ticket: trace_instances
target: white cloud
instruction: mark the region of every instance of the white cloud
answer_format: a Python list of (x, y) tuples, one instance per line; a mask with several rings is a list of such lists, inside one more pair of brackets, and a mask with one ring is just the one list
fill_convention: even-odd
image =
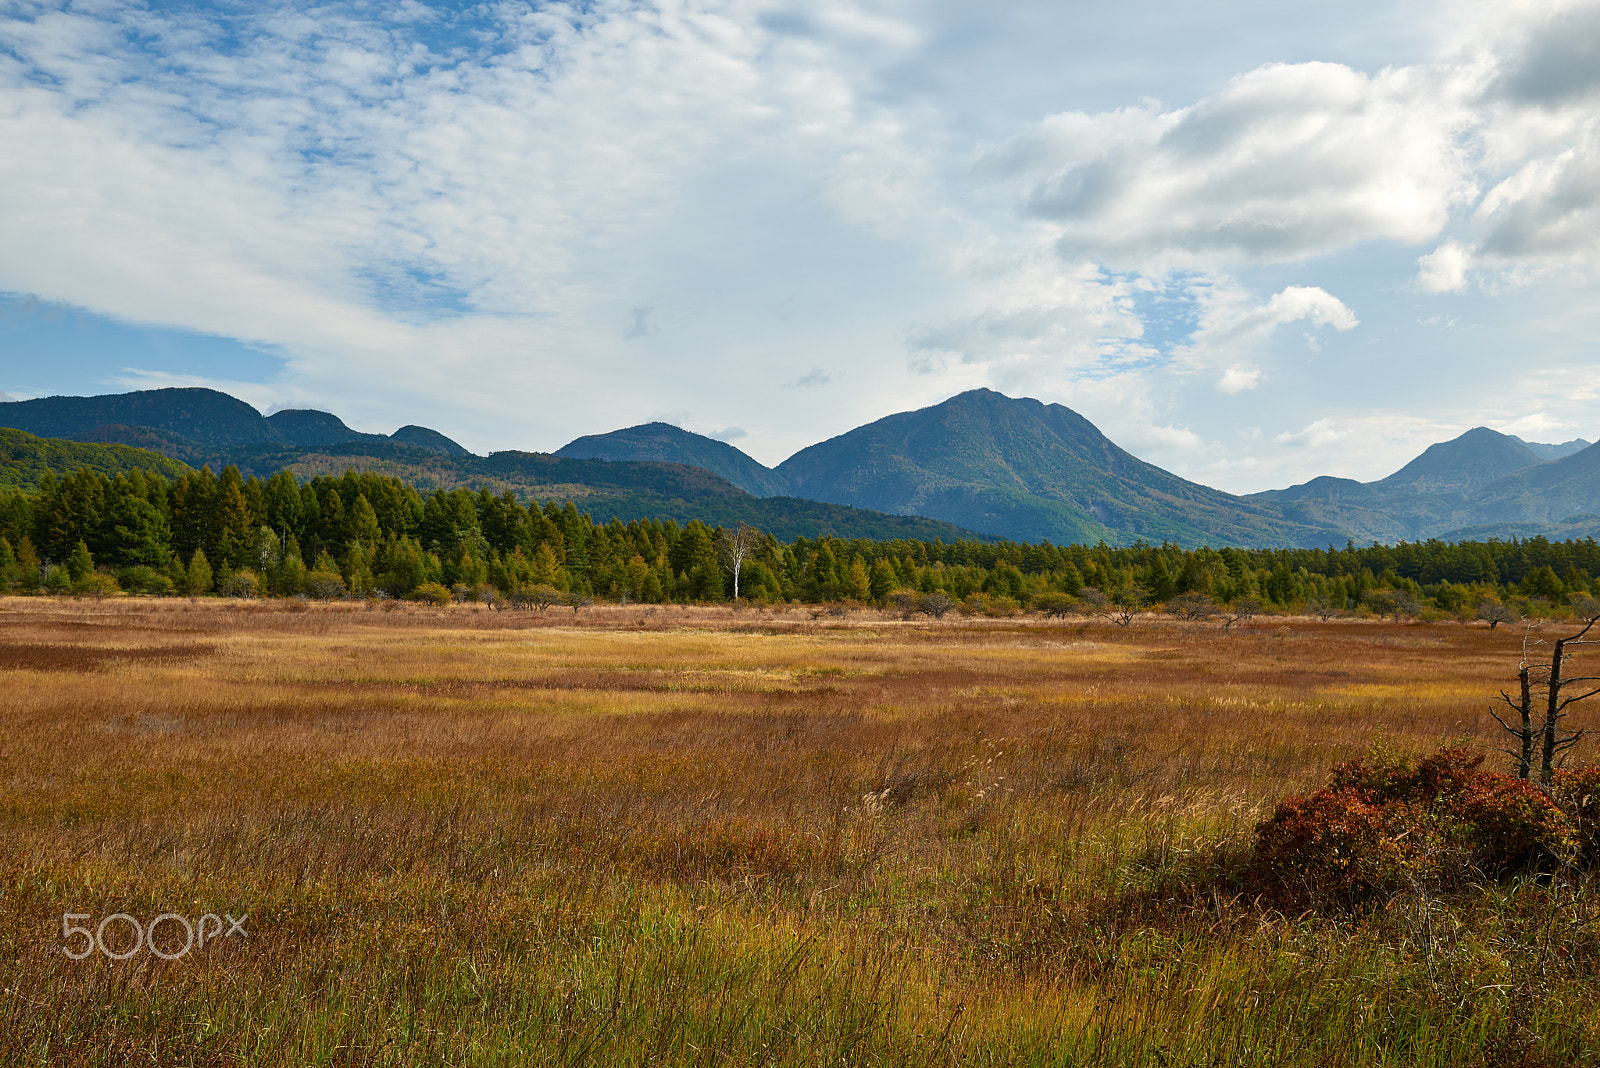
[(1467, 271), (1471, 263), (1471, 254), (1460, 242), (1451, 240), (1418, 260), (1419, 271), (1416, 284), (1426, 293), (1459, 293), (1465, 288)]
[(1497, 424), (1494, 428), (1502, 433), (1519, 437), (1525, 440), (1558, 442), (1576, 435), (1577, 429), (1573, 423), (1546, 412), (1541, 411), (1527, 414), (1519, 418)]
[(1261, 305), (1242, 309), (1231, 305), (1220, 306), (1215, 316), (1196, 333), (1196, 344), (1215, 347), (1260, 341), (1280, 325), (1304, 320), (1314, 326), (1329, 326), (1339, 331), (1348, 331), (1360, 324), (1351, 310), (1335, 297), (1319, 287), (1288, 286)]
[(1072, 112), (1051, 116), (1034, 131), (988, 154), (982, 172), (1021, 184), (1029, 214), (1057, 225), (1062, 251), (1126, 265), (1298, 260), (1378, 238), (1418, 243), (1439, 233), (1453, 208), (1474, 196), (1474, 179), (1459, 135), (1471, 122), (1448, 75), (1421, 68), (1391, 69), (1372, 76), (1331, 63), (1271, 64), (1236, 77), (1223, 91), (1190, 107), (1165, 112), (1146, 105), (1098, 114)]
[(1600, 122), (1592, 122), (1577, 143), (1550, 155), (1531, 160), (1487, 193), (1473, 218), (1483, 234), (1481, 252), (1502, 261), (1565, 262), (1595, 262), (1600, 255)]
[(1228, 368), (1217, 382), (1216, 388), (1220, 391), (1229, 394), (1236, 394), (1243, 391), (1254, 389), (1260, 382), (1263, 373), (1257, 368), (1250, 368), (1235, 364)]
[(1150, 426), (1138, 437), (1141, 442), (1160, 447), (1192, 450), (1201, 448), (1205, 443), (1201, 437), (1188, 428), (1172, 426)]
[(1332, 419), (1324, 418), (1311, 423), (1298, 431), (1281, 433), (1273, 439), (1279, 444), (1297, 448), (1318, 449), (1334, 443), (1347, 436), (1348, 431), (1340, 428)]

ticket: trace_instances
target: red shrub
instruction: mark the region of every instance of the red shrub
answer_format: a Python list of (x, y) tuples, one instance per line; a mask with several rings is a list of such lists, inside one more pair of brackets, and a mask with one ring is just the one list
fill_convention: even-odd
[(1449, 807), (1450, 814), (1463, 824), (1476, 866), (1487, 872), (1497, 874), (1532, 867), (1568, 854), (1574, 842), (1572, 822), (1558, 805), (1533, 783), (1504, 774), (1480, 772), (1464, 783), (1454, 795), (1441, 798)]
[(1417, 845), (1406, 833), (1418, 818), (1404, 801), (1378, 805), (1366, 790), (1349, 786), (1289, 797), (1278, 804), (1272, 818), (1259, 824), (1251, 871), (1259, 882), (1292, 898), (1330, 899), (1348, 905), (1402, 888), (1412, 879), (1418, 860)]
[(1576, 828), (1587, 827), (1590, 852), (1600, 834), (1600, 774), (1566, 773), (1567, 793), (1591, 807), (1560, 805), (1530, 782), (1480, 769), (1484, 757), (1459, 748), (1443, 750), (1420, 762), (1384, 754), (1334, 767), (1329, 789), (1283, 800), (1270, 819), (1258, 825), (1250, 875), (1265, 892), (1297, 902), (1353, 905), (1415, 886), (1446, 888), (1479, 877), (1550, 866), (1572, 855)]

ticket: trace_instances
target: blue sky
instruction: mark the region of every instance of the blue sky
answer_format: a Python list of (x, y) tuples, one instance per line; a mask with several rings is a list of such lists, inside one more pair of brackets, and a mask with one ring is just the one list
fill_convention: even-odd
[(0, 3), (0, 391), (13, 398), (182, 384), (213, 384), (263, 408), (323, 407), (363, 431), (429, 424), (476, 450), (558, 447), (573, 437), (660, 418), (732, 441), (768, 464), (849, 427), (980, 385), (1070, 405), (1138, 456), (1235, 492), (1287, 485), (1322, 473), (1381, 478), (1429, 444), (1483, 423), (1536, 440), (1600, 437), (1595, 338), (1600, 336), (1600, 3), (1513, 2), (1113, 4), (689, 0), (572, 4)]

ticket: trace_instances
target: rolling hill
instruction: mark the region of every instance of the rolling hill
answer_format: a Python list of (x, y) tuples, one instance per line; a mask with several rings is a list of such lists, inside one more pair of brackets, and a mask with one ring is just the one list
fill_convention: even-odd
[(685, 464), (713, 472), (750, 493), (763, 497), (781, 496), (788, 492), (786, 481), (771, 470), (727, 443), (689, 432), (667, 423), (653, 422), (598, 435), (580, 437), (557, 450), (554, 455), (561, 457), (615, 461), (652, 461)]
[(283, 445), (306, 448), (349, 442), (382, 442), (392, 440), (450, 455), (469, 455), (465, 449), (442, 434), (420, 427), (401, 428), (402, 438), (356, 432), (330, 413), (312, 410), (286, 410), (264, 417), (254, 407), (223, 392), (199, 387), (159, 389), (89, 397), (59, 396), (0, 404), (0, 426), (23, 430), (41, 437), (131, 445), (148, 448), (188, 462), (204, 462), (212, 450), (251, 445)]
[(185, 464), (155, 452), (125, 445), (89, 443), (43, 438), (15, 429), (0, 427), (0, 486), (32, 490), (37, 489), (41, 477), (48, 471), (59, 476), (84, 467), (109, 476), (140, 470), (157, 473), (168, 479), (175, 479), (188, 469)]
[(488, 487), (495, 492), (508, 490), (523, 501), (570, 501), (599, 520), (671, 519), (683, 524), (695, 518), (715, 527), (746, 523), (785, 540), (829, 534), (843, 538), (995, 541), (997, 536), (922, 516), (897, 515), (790, 497), (757, 497), (704, 469), (674, 463), (592, 460), (517, 451), (500, 451), (487, 456), (445, 456), (386, 441), (375, 443), (343, 443), (313, 451), (253, 447), (220, 453), (215, 460), (235, 464), (243, 474), (265, 476), (284, 468), (303, 478), (341, 474), (349, 468), (398, 477), (425, 493), (437, 489)]

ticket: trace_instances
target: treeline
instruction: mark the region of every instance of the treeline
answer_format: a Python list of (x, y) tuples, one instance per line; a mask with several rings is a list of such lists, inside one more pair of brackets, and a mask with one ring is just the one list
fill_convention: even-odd
[[(218, 476), (206, 469), (171, 480), (146, 472), (109, 476), (82, 468), (66, 478), (43, 476), (36, 491), (0, 494), (0, 586), (11, 592), (65, 591), (253, 595), (511, 599), (715, 602), (731, 598), (736, 568), (730, 533), (693, 521), (597, 522), (570, 503), (524, 506), (511, 494), (459, 489), (426, 495), (393, 477), (353, 472), (299, 483), (290, 472), (246, 480), (231, 466)], [(737, 566), (740, 596), (759, 601), (906, 603), (912, 593), (999, 614), (1030, 607), (1058, 611), (1067, 606), (1252, 603), (1267, 607), (1467, 614), (1486, 604), (1523, 600), (1522, 612), (1599, 592), (1600, 548), (1593, 539), (1552, 543), (1543, 538), (1316, 549), (1185, 549), (1169, 544), (1125, 547), (1005, 543), (847, 540), (825, 536), (786, 543), (759, 536)]]

